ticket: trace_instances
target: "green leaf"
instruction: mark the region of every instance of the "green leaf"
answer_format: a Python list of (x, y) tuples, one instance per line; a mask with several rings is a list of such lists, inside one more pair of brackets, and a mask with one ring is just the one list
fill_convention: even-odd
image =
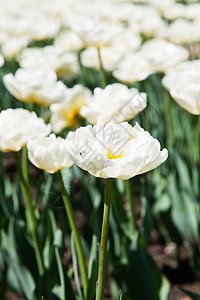
[(87, 300), (91, 300), (94, 299), (96, 292), (96, 286), (98, 275), (98, 261), (99, 253), (98, 240), (96, 236), (94, 235), (93, 234), (92, 241), (90, 255), (89, 259), (88, 274), (88, 291)]
[(194, 300), (200, 300), (200, 294), (198, 294), (195, 292), (191, 291), (187, 289), (180, 288), (180, 289)]
[(35, 299), (34, 290), (35, 292), (35, 283), (31, 274), (27, 268), (20, 263), (17, 253), (17, 247), (15, 238), (14, 227), (14, 220), (12, 219), (10, 220), (9, 229), (9, 234), (7, 235), (2, 231), (1, 233), (2, 247), (7, 254), (7, 263), (10, 269), (10, 273), (12, 270), (13, 276), (15, 275), (19, 285), (23, 292), (26, 298), (31, 300)]
[(176, 177), (171, 175), (169, 178), (169, 193), (171, 197), (172, 204), (172, 208), (171, 213), (172, 219), (175, 225), (179, 230), (182, 235), (187, 239), (192, 239), (196, 238), (197, 242), (199, 239), (198, 222), (199, 222), (198, 218), (198, 214), (199, 208), (192, 198), (185, 192), (179, 192), (177, 189), (177, 183), (175, 178)]
[(122, 291), (120, 289), (119, 294), (117, 299), (120, 300), (124, 299), (122, 298), (123, 294), (122, 296)]
[(145, 299), (157, 300), (162, 284), (162, 280), (161, 273), (157, 266), (142, 244), (140, 244), (140, 239), (138, 234), (135, 234), (134, 238), (130, 246), (129, 259), (129, 263), (127, 275), (127, 284), (131, 298), (135, 300), (147, 300)]
[(113, 212), (116, 219), (117, 223), (121, 229), (124, 234), (130, 239), (132, 238), (130, 230), (129, 222), (124, 208), (121, 193), (120, 195), (116, 188), (113, 187), (112, 190), (112, 202)]
[(121, 251), (120, 237), (118, 229), (115, 218), (114, 217), (112, 208), (111, 207), (110, 220), (110, 230), (111, 228), (110, 232), (112, 235), (114, 247), (114, 256), (116, 257), (120, 257)]
[(168, 300), (170, 289), (171, 288), (170, 285), (169, 281), (167, 280), (165, 276), (161, 276), (162, 283), (161, 287), (159, 291), (159, 299), (162, 300)]
[(147, 247), (149, 242), (152, 225), (152, 222), (150, 210), (146, 195), (144, 193), (144, 187), (143, 189), (143, 194), (141, 198), (142, 202), (142, 210), (141, 214), (142, 220), (142, 226), (140, 227), (140, 231), (141, 237), (143, 241), (144, 246), (146, 246)]
[(61, 248), (63, 244), (63, 234), (61, 230), (59, 229), (57, 229), (55, 233), (54, 242), (54, 246), (59, 247), (57, 248)]
[(68, 277), (67, 272), (65, 272), (62, 262), (62, 261), (58, 247), (56, 245), (55, 249), (55, 253), (58, 270), (60, 282), (61, 285), (59, 286), (57, 285), (53, 287), (52, 292), (61, 300), (67, 300), (65, 299), (75, 300), (76, 298), (74, 292), (72, 288), (71, 283)]
[(175, 161), (179, 175), (180, 181), (181, 184), (183, 189), (187, 191), (192, 197), (194, 197), (193, 186), (191, 181), (189, 172), (188, 167), (184, 160), (183, 160), (176, 152), (174, 153)]
[(74, 240), (74, 236), (72, 232), (71, 237), (71, 243), (72, 257), (74, 273), (74, 277), (78, 294), (81, 300), (85, 299), (83, 297), (83, 295), (81, 290), (80, 281), (79, 283), (78, 268), (77, 259), (75, 247)]

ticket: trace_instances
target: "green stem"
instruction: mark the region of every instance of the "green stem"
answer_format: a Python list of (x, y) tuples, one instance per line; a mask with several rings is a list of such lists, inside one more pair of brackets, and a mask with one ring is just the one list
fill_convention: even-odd
[(166, 139), (167, 147), (169, 151), (172, 151), (172, 143), (173, 123), (173, 118), (172, 103), (172, 99), (170, 98), (168, 93), (164, 90), (164, 94), (165, 110), (165, 121), (166, 135)]
[(85, 76), (84, 67), (82, 63), (81, 56), (82, 53), (84, 49), (80, 49), (82, 50), (78, 51), (77, 56), (78, 54), (78, 61), (81, 73), (80, 76), (80, 80), (81, 84), (85, 86)]
[(126, 180), (126, 191), (127, 199), (129, 207), (129, 211), (130, 225), (131, 228), (130, 229), (132, 234), (134, 234), (137, 230), (137, 226), (135, 213), (134, 206), (133, 191), (132, 189), (131, 180)]
[(105, 69), (104, 69), (101, 55), (101, 51), (99, 47), (97, 48), (99, 61), (100, 67), (100, 72), (101, 80), (101, 84), (102, 88), (105, 88), (107, 84), (107, 81)]
[(106, 182), (106, 188), (104, 206), (103, 220), (101, 238), (100, 250), (99, 265), (98, 276), (97, 291), (96, 300), (103, 300), (104, 296), (105, 283), (106, 275), (106, 264), (107, 244), (108, 237), (109, 223), (109, 219), (111, 203), (111, 194), (112, 180), (110, 177)]
[(22, 167), (20, 161), (19, 154), (18, 152), (14, 152), (14, 154), (16, 165), (20, 180), (20, 184), (25, 204), (26, 210), (26, 217), (28, 229), (29, 229), (33, 239), (33, 243), (37, 262), (39, 273), (41, 277), (43, 275), (45, 270), (42, 256), (42, 252), (40, 244), (39, 239), (37, 228), (37, 223), (31, 201), (29, 184), (28, 173), (28, 166), (27, 149), (23, 147), (22, 154)]
[(195, 135), (196, 151), (196, 158), (198, 165), (200, 162), (200, 127), (199, 122), (200, 118), (197, 114), (197, 116), (194, 116), (195, 120)]
[(70, 226), (71, 229), (74, 234), (74, 239), (77, 252), (77, 254), (79, 262), (81, 275), (82, 279), (84, 294), (85, 299), (87, 299), (88, 280), (87, 277), (87, 270), (84, 255), (82, 246), (80, 238), (77, 227), (76, 225), (73, 211), (68, 194), (64, 186), (64, 185), (61, 173), (62, 172), (58, 171), (57, 174), (60, 185), (62, 195)]

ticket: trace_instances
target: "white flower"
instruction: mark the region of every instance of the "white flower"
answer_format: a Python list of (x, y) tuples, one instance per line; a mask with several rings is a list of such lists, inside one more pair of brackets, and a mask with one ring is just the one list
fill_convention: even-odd
[(195, 82), (194, 78), (190, 79), (187, 79), (184, 81), (178, 86), (174, 88), (170, 91), (170, 93), (173, 99), (184, 109), (192, 114), (196, 115), (200, 115), (200, 91), (199, 78)]
[(18, 60), (21, 67), (26, 69), (37, 68), (41, 69), (48, 68), (55, 71), (59, 66), (58, 57), (62, 53), (61, 49), (56, 46), (47, 46), (43, 48), (28, 48), (24, 49), (18, 57)]
[(69, 144), (69, 150), (70, 156), (74, 162), (76, 164), (81, 168), (87, 171), (91, 174), (97, 177), (108, 178), (116, 178), (125, 180), (137, 175), (151, 170), (157, 167), (167, 159), (168, 153), (166, 149), (160, 150), (160, 143), (155, 139), (146, 131), (145, 131), (137, 124), (133, 127), (126, 122), (120, 124), (108, 123), (105, 127), (99, 118), (97, 125), (93, 126), (90, 125), (85, 127), (81, 127), (74, 132), (70, 132), (67, 137)]
[(52, 134), (48, 137), (41, 137), (33, 140), (29, 140), (27, 144), (28, 153), (28, 157), (31, 162), (37, 167), (46, 171), (49, 173), (54, 173), (64, 168), (68, 168), (72, 166), (73, 164), (72, 160), (69, 158), (68, 149), (68, 142), (62, 138), (61, 137), (57, 137), (53, 134)]
[(200, 115), (200, 88), (199, 84), (200, 80), (200, 60), (193, 60), (195, 61), (186, 62), (179, 65), (175, 68), (171, 69), (164, 77), (162, 81), (163, 85), (167, 89), (174, 100), (184, 109), (192, 114), (196, 115)]
[(30, 112), (27, 110), (19, 108), (17, 109), (13, 109), (9, 108), (9, 109), (1, 111), (0, 116), (0, 150), (5, 152), (10, 151), (18, 151), (25, 147), (27, 143), (28, 139), (33, 138), (41, 137), (42, 136), (46, 136), (50, 133), (51, 129), (50, 124), (46, 125), (43, 119), (38, 117), (35, 112)]
[(71, 21), (71, 27), (74, 32), (76, 32), (83, 42), (84, 46), (87, 47), (93, 46), (94, 47), (100, 47), (107, 46), (111, 45), (114, 38), (120, 34), (123, 30), (123, 26), (116, 22), (105, 22), (97, 20), (90, 16), (84, 17), (83, 18), (81, 14), (79, 15)]
[(169, 25), (160, 31), (158, 37), (163, 38), (164, 38), (177, 44), (183, 45), (186, 44), (191, 44), (195, 42), (200, 40), (200, 24), (197, 22), (192, 22), (182, 19), (177, 19)]
[(193, 20), (195, 19), (199, 19), (200, 13), (200, 3), (192, 3), (194, 4), (187, 5), (186, 8), (186, 17), (189, 19)]
[(161, 16), (153, 15), (149, 15), (147, 14), (142, 20), (140, 24), (140, 25), (139, 29), (142, 34), (148, 37), (151, 37), (156, 36), (158, 31), (163, 30), (161, 29), (165, 27), (165, 22), (159, 17)]
[(34, 18), (32, 21), (30, 32), (31, 36), (32, 36), (33, 40), (42, 40), (54, 38), (57, 34), (60, 29), (60, 22), (54, 18), (49, 18), (41, 14), (41, 16), (37, 16), (37, 22)]
[[(141, 43), (141, 39), (139, 35), (135, 33), (133, 29), (129, 29), (125, 29), (122, 34), (113, 39), (113, 42), (111, 46), (103, 47), (102, 46), (100, 50), (101, 52), (101, 57), (104, 69), (109, 72), (114, 70), (117, 66), (120, 61), (127, 53), (132, 52), (138, 49)], [(81, 61), (84, 66), (98, 70), (100, 69), (100, 65), (99, 61), (98, 52), (96, 48), (94, 47), (88, 47), (82, 52), (81, 57)]]
[(113, 84), (109, 85), (104, 89), (99, 88), (95, 88), (94, 95), (86, 99), (86, 105), (81, 107), (80, 114), (88, 120), (92, 124), (96, 124), (99, 116), (103, 114), (104, 124), (110, 122), (118, 123), (130, 120), (136, 116), (140, 112), (146, 108), (147, 102), (146, 93), (139, 93), (137, 89), (134, 88), (128, 89), (128, 87), (122, 84), (118, 83)]
[(114, 70), (113, 75), (116, 78), (120, 81), (127, 83), (133, 83), (144, 80), (145, 79), (151, 74), (154, 72), (152, 67), (150, 64), (144, 57), (141, 53), (137, 52), (135, 53), (126, 55), (120, 62), (116, 70)]
[(25, 36), (19, 37), (7, 36), (7, 37), (6, 41), (2, 43), (1, 48), (1, 50), (5, 58), (10, 59), (18, 55), (22, 50), (23, 49), (29, 44), (30, 40), (29, 38)]
[(152, 66), (156, 72), (164, 72), (169, 68), (173, 67), (178, 64), (188, 59), (189, 55), (189, 53), (187, 50), (180, 46), (178, 46), (164, 40), (154, 39), (153, 39), (149, 41), (143, 44), (143, 45), (140, 52), (145, 58)]
[(63, 32), (59, 35), (58, 36), (55, 40), (54, 44), (63, 49), (66, 51), (78, 51), (82, 49), (83, 47), (83, 43), (79, 36), (74, 32), (69, 30), (64, 32)]
[(185, 18), (186, 16), (186, 12), (188, 9), (188, 4), (187, 6), (183, 4), (179, 3), (173, 3), (173, 4), (165, 8), (164, 12), (163, 13), (165, 18), (171, 20), (175, 20), (179, 18)]
[(43, 106), (47, 106), (53, 103), (61, 101), (65, 98), (65, 94), (67, 90), (66, 86), (60, 81), (57, 81), (57, 77), (55, 72), (50, 70), (34, 69), (18, 69), (14, 77), (11, 73), (4, 76), (4, 83), (9, 92), (13, 95), (18, 99), (24, 102), (32, 102)]
[(1, 68), (4, 64), (4, 59), (2, 55), (0, 55), (0, 66)]
[(51, 118), (50, 123), (51, 121), (53, 131), (57, 133), (64, 129), (65, 128), (74, 126), (77, 122), (77, 118), (79, 115), (80, 108), (85, 104), (87, 98), (90, 97), (91, 93), (89, 89), (84, 87), (81, 85), (76, 85), (72, 88), (67, 90), (67, 94), (64, 101), (57, 103), (51, 105), (50, 108), (51, 113)]
[(139, 34), (135, 28), (131, 26), (129, 27), (124, 29), (120, 35), (116, 36), (113, 40), (112, 46), (111, 47), (107, 47), (119, 52), (122, 55), (127, 55), (127, 53), (130, 53), (135, 51), (140, 47), (142, 40)]
[(200, 60), (194, 60), (192, 61), (188, 61), (184, 62), (169, 70), (168, 71), (166, 75), (163, 78), (162, 82), (165, 88), (169, 91), (179, 84), (188, 77), (191, 78), (199, 78), (199, 82), (200, 80)]
[(49, 69), (55, 71), (60, 78), (67, 80), (75, 79), (79, 71), (79, 68), (76, 54), (72, 52), (68, 52), (61, 48), (57, 46), (53, 45), (54, 46), (47, 46), (43, 48), (30, 48), (24, 49), (18, 58), (21, 67), (27, 69), (35, 68), (42, 69)]
[[(106, 71), (113, 71), (116, 67), (122, 56), (121, 53), (114, 48), (112, 47), (103, 47), (100, 49), (101, 53), (101, 57), (103, 66)], [(97, 70), (101, 69), (100, 68), (100, 64), (98, 55), (98, 51), (96, 48), (92, 47), (89, 47), (81, 53), (81, 61), (84, 66), (89, 68), (93, 68)]]

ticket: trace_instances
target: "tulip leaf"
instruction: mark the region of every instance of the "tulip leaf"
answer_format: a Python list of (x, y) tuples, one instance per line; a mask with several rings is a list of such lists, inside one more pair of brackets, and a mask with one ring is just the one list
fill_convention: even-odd
[(176, 187), (177, 186), (177, 182), (176, 181), (175, 176), (170, 176), (169, 179), (169, 193), (171, 197), (172, 204), (172, 208), (171, 213), (172, 219), (175, 225), (183, 236), (188, 239), (194, 238), (199, 239), (198, 224), (198, 218), (197, 209), (199, 212), (199, 208), (198, 208), (196, 203), (194, 203), (193, 199), (185, 192), (179, 192)]
[(129, 262), (127, 276), (127, 283), (130, 295), (132, 299), (139, 300), (145, 300), (147, 299), (156, 300), (162, 287), (162, 280), (161, 273), (152, 258), (148, 253), (145, 248), (140, 242), (139, 234), (135, 234), (134, 238), (130, 246), (129, 258)]
[(80, 299), (82, 300), (84, 299), (83, 296), (81, 289), (78, 273), (78, 266), (76, 253), (74, 239), (73, 232), (71, 235), (71, 243), (72, 259), (73, 263), (74, 277), (76, 285), (76, 286), (78, 293)]
[(192, 298), (190, 299), (196, 300), (200, 300), (200, 294), (198, 294), (195, 292), (188, 290), (189, 289), (180, 288), (182, 291), (190, 297)]
[(113, 212), (116, 219), (117, 223), (121, 229), (124, 234), (130, 239), (132, 238), (131, 234), (128, 220), (127, 215), (124, 208), (123, 204), (122, 197), (117, 190), (118, 189), (112, 188), (112, 202)]
[(88, 274), (88, 291), (87, 300), (91, 300), (94, 299), (96, 292), (96, 286), (98, 275), (98, 264), (99, 250), (97, 237), (94, 235), (93, 234), (92, 241), (90, 255), (89, 259)]
[(15, 276), (16, 280), (15, 282), (17, 281), (19, 286), (26, 298), (31, 300), (35, 299), (34, 290), (35, 292), (35, 283), (33, 278), (31, 274), (27, 268), (23, 265), (21, 263), (18, 256), (16, 251), (17, 247), (16, 242), (14, 228), (14, 219), (11, 219), (9, 224), (9, 228), (8, 235), (6, 235), (2, 230), (1, 235), (2, 247), (7, 254), (7, 263), (10, 269), (10, 272), (12, 272), (12, 276)]
[[(63, 266), (62, 261), (58, 247), (55, 244), (55, 253), (58, 271), (59, 275), (60, 282), (61, 286), (55, 285), (52, 291), (60, 300), (70, 299), (71, 300), (75, 300), (75, 297), (74, 292), (72, 288), (71, 283), (66, 272), (65, 271)], [(60, 236), (60, 232), (58, 235)], [(55, 240), (58, 239), (57, 237)], [(56, 242), (53, 243), (56, 244)]]
[(118, 300), (122, 300), (122, 291), (120, 289), (118, 296), (117, 300), (118, 298)]

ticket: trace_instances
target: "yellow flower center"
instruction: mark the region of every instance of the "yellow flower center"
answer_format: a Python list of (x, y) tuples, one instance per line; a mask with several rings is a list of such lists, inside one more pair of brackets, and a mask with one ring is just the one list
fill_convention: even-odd
[(79, 117), (79, 112), (80, 108), (73, 108), (69, 111), (65, 112), (65, 117), (67, 120), (69, 124), (69, 126), (71, 126), (75, 125), (77, 121), (76, 118), (78, 115)]
[(121, 155), (123, 151), (123, 150), (116, 156), (115, 156), (109, 153), (108, 151), (107, 156), (109, 159), (115, 159), (122, 158), (122, 155)]

